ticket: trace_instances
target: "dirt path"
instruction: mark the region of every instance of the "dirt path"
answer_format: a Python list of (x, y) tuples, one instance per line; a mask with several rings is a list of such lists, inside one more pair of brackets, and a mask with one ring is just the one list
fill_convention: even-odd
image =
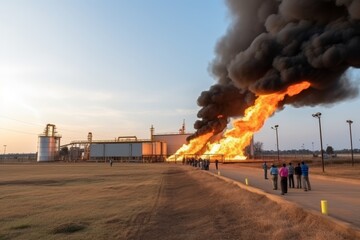
[(291, 205), (279, 205), (262, 196), (242, 190), (233, 184), (222, 181), (199, 170), (194, 170), (189, 167), (172, 167), (165, 173), (159, 196), (155, 201), (154, 208), (149, 221), (143, 221), (144, 226), (135, 234), (128, 239), (303, 239), (356, 239), (354, 232), (342, 229), (331, 222), (318, 216), (310, 215), (304, 211)]
[(164, 182), (165, 186), (162, 189), (160, 203), (151, 225), (144, 231), (140, 239), (161, 239), (165, 238), (178, 239), (199, 239), (211, 237), (214, 239), (234, 239), (242, 234), (233, 223), (237, 221), (231, 213), (231, 206), (223, 204), (226, 200), (222, 203), (209, 187), (203, 187), (200, 179), (194, 178), (182, 169), (173, 169), (168, 172)]
[(145, 211), (139, 209), (140, 211), (139, 213), (135, 214), (131, 217), (127, 223), (126, 229), (127, 229), (126, 235), (126, 239), (141, 239), (141, 237), (142, 233), (146, 227), (150, 224), (150, 222), (160, 207), (160, 199), (161, 197), (164, 193), (164, 189), (165, 185), (164, 183), (165, 177), (163, 176), (160, 182), (159, 186), (158, 191), (153, 201), (151, 206), (149, 206), (149, 210)]

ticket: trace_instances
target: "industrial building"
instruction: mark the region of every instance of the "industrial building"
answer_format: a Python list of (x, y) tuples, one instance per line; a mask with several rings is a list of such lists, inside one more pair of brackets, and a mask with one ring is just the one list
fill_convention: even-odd
[(144, 162), (154, 162), (165, 161), (167, 157), (175, 153), (182, 145), (186, 143), (186, 138), (191, 134), (185, 133), (185, 126), (184, 122), (182, 127), (179, 131), (179, 133), (155, 134), (153, 125), (150, 129), (150, 139), (139, 139), (135, 136), (121, 136), (112, 140), (94, 140), (92, 132), (88, 133), (87, 140), (76, 140), (64, 145), (60, 146), (60, 140), (61, 136), (56, 133), (54, 124), (48, 124), (43, 134), (39, 135), (37, 162), (61, 160), (66, 161), (121, 161)]
[(91, 142), (90, 147), (89, 160), (106, 160), (135, 161), (157, 162), (165, 160), (167, 155), (167, 147), (165, 142), (157, 141), (143, 140), (139, 140), (136, 138), (132, 140), (114, 141), (101, 141)]
[(177, 134), (173, 134), (169, 133), (170, 134), (161, 134), (153, 135), (153, 137), (154, 141), (158, 141), (165, 142), (167, 145), (167, 156), (170, 156), (176, 153), (177, 150), (181, 147), (187, 142), (186, 139), (190, 134), (185, 134), (187, 133), (181, 134), (182, 133)]

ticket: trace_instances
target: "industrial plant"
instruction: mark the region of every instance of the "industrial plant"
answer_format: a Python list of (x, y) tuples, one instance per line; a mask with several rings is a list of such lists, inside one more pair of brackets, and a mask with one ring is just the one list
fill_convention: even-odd
[(119, 136), (111, 140), (106, 140), (95, 139), (91, 131), (85, 140), (76, 140), (60, 145), (61, 137), (58, 133), (54, 124), (47, 124), (43, 133), (38, 136), (37, 162), (65, 161), (104, 161), (145, 162), (162, 162), (175, 153), (182, 145), (187, 143), (186, 138), (192, 134), (185, 132), (185, 121), (177, 133), (155, 134), (155, 128), (151, 126), (149, 139), (139, 139), (135, 136)]

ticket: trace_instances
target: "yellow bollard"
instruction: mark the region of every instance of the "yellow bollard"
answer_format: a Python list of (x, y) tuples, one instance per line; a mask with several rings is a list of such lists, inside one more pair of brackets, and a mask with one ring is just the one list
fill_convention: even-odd
[(248, 185), (249, 185), (248, 178), (245, 178), (245, 184)]
[(321, 200), (321, 210), (322, 214), (328, 215), (328, 207), (327, 200)]

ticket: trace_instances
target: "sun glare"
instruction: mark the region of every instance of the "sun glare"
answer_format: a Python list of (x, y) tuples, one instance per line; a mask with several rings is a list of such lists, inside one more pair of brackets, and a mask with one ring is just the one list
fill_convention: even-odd
[(37, 114), (37, 112), (35, 108), (31, 106), (31, 102), (29, 98), (34, 94), (33, 90), (31, 89), (25, 84), (13, 81), (1, 81), (0, 92), (1, 93), (0, 98), (0, 106), (4, 115), (12, 115), (19, 112), (21, 110), (26, 110), (32, 113)]

